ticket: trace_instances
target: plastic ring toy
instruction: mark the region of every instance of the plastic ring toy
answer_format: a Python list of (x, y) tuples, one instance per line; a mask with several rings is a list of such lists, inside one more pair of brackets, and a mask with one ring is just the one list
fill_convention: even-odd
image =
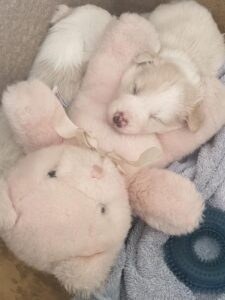
[[(204, 221), (198, 229), (192, 233), (184, 236), (179, 237), (173, 236), (168, 239), (164, 246), (164, 258), (167, 265), (177, 278), (187, 286), (194, 292), (215, 293), (220, 293), (225, 291), (225, 212), (216, 208), (209, 207), (205, 210), (204, 217)], [(202, 259), (196, 252), (194, 247), (197, 241), (203, 238), (208, 238), (215, 241), (219, 248), (218, 255), (211, 259)]]

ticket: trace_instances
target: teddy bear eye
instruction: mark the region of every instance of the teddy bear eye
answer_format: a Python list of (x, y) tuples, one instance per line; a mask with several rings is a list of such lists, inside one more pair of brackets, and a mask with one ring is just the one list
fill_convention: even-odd
[(54, 170), (52, 170), (48, 172), (48, 176), (51, 178), (56, 178), (56, 171)]
[(132, 92), (133, 95), (137, 95), (137, 86), (138, 85), (134, 84)]
[(103, 204), (102, 203), (100, 208), (101, 214), (105, 214), (106, 212), (106, 206)]

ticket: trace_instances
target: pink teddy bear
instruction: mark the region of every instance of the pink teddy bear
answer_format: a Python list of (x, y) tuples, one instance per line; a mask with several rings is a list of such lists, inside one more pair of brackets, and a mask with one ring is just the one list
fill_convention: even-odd
[[(7, 176), (0, 178), (1, 195), (0, 206), (0, 235), (13, 253), (27, 264), (39, 270), (55, 275), (65, 288), (71, 293), (82, 292), (87, 295), (102, 287), (120, 249), (128, 233), (131, 223), (131, 213), (139, 214), (140, 202), (137, 211), (135, 201), (129, 201), (125, 179), (120, 173), (114, 163), (107, 157), (102, 157), (95, 151), (76, 146), (76, 140), (64, 141), (55, 131), (53, 124), (53, 116), (65, 113), (53, 92), (45, 85), (38, 81), (26, 81), (10, 87), (3, 97), (3, 108), (16, 139), (26, 154), (7, 172)], [(161, 211), (167, 201), (180, 201), (189, 202), (197, 211), (202, 210), (202, 199), (191, 182), (166, 170), (151, 169), (148, 174), (151, 178), (148, 183), (148, 190), (151, 190), (150, 203), (158, 203), (159, 207), (155, 211)], [(181, 196), (175, 192), (177, 185), (185, 192)], [(139, 184), (135, 181), (134, 186)]]

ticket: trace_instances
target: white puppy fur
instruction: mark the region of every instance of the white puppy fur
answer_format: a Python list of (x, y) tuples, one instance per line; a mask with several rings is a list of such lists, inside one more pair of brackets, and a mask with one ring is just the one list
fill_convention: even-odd
[(223, 63), (225, 59), (225, 47), (223, 37), (208, 10), (194, 1), (188, 0), (159, 5), (149, 16), (145, 15), (158, 31), (161, 43), (161, 49), (158, 56), (153, 57), (148, 53), (142, 53), (125, 73), (121, 81), (121, 86), (116, 100), (109, 106), (108, 113), (108, 117), (109, 121), (116, 130), (124, 134), (161, 133), (175, 129), (187, 124), (192, 131), (198, 130), (202, 123), (204, 118), (201, 108), (201, 79), (205, 76), (216, 76), (219, 68)]
[(45, 40), (41, 46), (38, 54), (31, 69), (29, 77), (32, 78), (37, 78), (43, 81), (52, 88), (58, 86), (60, 93), (67, 105), (72, 101), (78, 90), (88, 62), (90, 57), (97, 45), (107, 25), (111, 20), (112, 16), (105, 10), (99, 7), (92, 5), (86, 5), (72, 9), (65, 5), (59, 5), (51, 21), (53, 25), (50, 29)]

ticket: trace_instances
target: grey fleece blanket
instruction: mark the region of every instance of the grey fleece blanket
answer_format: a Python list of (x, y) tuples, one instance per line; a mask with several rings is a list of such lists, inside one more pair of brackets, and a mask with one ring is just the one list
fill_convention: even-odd
[[(163, 245), (167, 241), (168, 236), (160, 232), (155, 231), (140, 220), (136, 219), (132, 228), (125, 245), (118, 258), (117, 262), (110, 275), (104, 291), (91, 297), (91, 300), (189, 300), (204, 300), (208, 299), (225, 300), (225, 294), (215, 295), (195, 294), (187, 287), (176, 278), (166, 265), (163, 256)], [(223, 128), (214, 138), (186, 159), (172, 164), (169, 169), (186, 177), (193, 181), (200, 192), (208, 203), (225, 211), (225, 128)], [(203, 251), (204, 245), (199, 245), (197, 251), (210, 257), (216, 249), (208, 241), (208, 251)], [(225, 65), (221, 72), (220, 76), (225, 85)], [(76, 296), (73, 300), (82, 299)]]

